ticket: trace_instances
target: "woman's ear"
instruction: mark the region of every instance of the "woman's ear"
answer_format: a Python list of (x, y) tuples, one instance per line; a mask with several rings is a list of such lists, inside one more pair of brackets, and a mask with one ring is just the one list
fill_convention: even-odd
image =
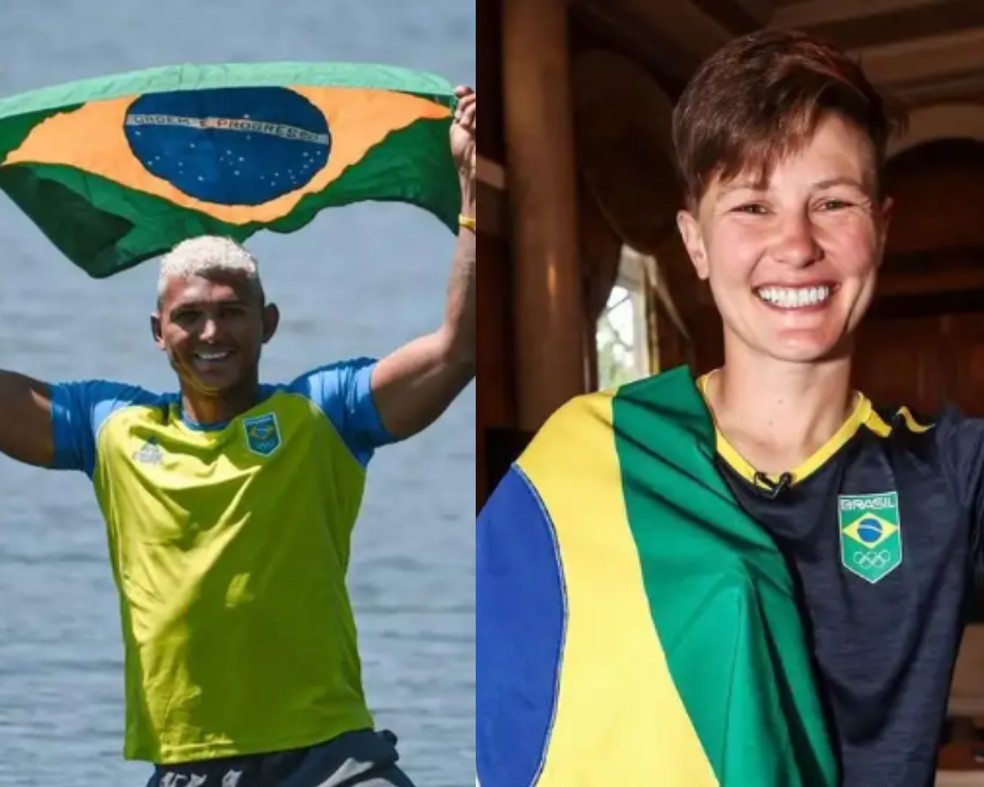
[(707, 280), (709, 272), (706, 250), (699, 221), (690, 211), (682, 210), (677, 213), (677, 226), (689, 256), (698, 276), (702, 280)]

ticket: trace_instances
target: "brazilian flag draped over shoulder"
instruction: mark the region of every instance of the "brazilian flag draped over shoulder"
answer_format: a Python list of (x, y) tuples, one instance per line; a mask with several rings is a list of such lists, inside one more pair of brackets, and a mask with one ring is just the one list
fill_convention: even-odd
[(0, 101), (0, 187), (69, 259), (93, 277), (108, 276), (168, 250), (179, 241), (201, 234), (221, 234), (241, 241), (261, 229), (290, 233), (308, 224), (321, 209), (367, 200), (401, 201), (422, 207), (454, 230), (461, 197), (447, 138), (455, 98), (450, 84), (436, 76), (387, 66), (279, 63), (248, 65), (178, 66), (90, 80), (35, 91)]
[(838, 778), (788, 570), (768, 535), (741, 511), (714, 465), (715, 434), (711, 419), (687, 369), (681, 368), (607, 392), (576, 398), (550, 419), (490, 497), (478, 520), (477, 721), (478, 764), (480, 787), (597, 787), (617, 784), (655, 787), (834, 787)]

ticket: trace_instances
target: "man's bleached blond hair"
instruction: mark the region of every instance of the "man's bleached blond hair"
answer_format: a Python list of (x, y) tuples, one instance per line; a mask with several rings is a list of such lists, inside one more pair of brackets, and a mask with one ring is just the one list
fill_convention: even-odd
[(211, 275), (232, 273), (243, 275), (251, 287), (255, 289), (262, 298), (263, 292), (260, 280), (258, 262), (243, 246), (229, 238), (218, 236), (201, 236), (180, 242), (161, 259), (158, 286), (158, 303), (162, 300), (170, 280), (176, 277), (186, 279), (196, 275), (208, 279)]

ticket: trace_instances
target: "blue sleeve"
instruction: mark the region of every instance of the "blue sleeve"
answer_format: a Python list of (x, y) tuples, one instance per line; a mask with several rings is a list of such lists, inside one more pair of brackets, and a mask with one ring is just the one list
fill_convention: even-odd
[(371, 390), (371, 375), (376, 363), (375, 359), (359, 358), (322, 367), (300, 377), (291, 384), (290, 389), (309, 397), (331, 422), (347, 447), (364, 468), (373, 455), (374, 449), (397, 440), (382, 424)]
[(96, 454), (96, 437), (101, 426), (109, 415), (116, 410), (146, 398), (147, 394), (139, 388), (100, 380), (57, 384), (51, 386), (51, 410), (55, 452), (52, 468), (56, 469), (81, 470), (91, 477), (94, 473)]

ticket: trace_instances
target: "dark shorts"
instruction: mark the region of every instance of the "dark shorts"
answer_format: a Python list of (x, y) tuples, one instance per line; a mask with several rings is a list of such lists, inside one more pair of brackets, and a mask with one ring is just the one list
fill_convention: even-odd
[(146, 787), (413, 787), (412, 781), (397, 767), (396, 736), (388, 731), (376, 732), (366, 730), (347, 733), (325, 743), (300, 749), (268, 754), (242, 756), (180, 764), (158, 766)]

